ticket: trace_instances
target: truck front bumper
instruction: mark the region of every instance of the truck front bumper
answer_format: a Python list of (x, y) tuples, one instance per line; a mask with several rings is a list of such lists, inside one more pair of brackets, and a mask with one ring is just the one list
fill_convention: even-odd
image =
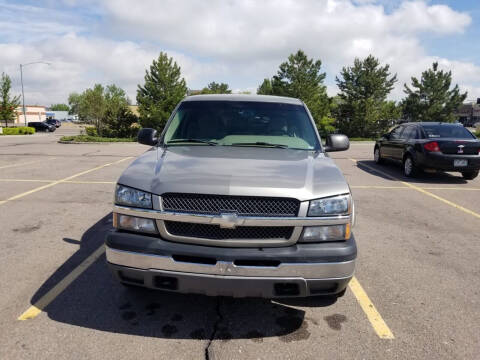
[(170, 242), (157, 237), (115, 231), (108, 234), (106, 238), (106, 255), (110, 270), (120, 282), (156, 289), (186, 293), (198, 293), (213, 296), (254, 297), (299, 297), (336, 294), (343, 291), (353, 276), (357, 251), (353, 234), (348, 241), (311, 244), (298, 244), (286, 247), (270, 248), (226, 248), (194, 245)]

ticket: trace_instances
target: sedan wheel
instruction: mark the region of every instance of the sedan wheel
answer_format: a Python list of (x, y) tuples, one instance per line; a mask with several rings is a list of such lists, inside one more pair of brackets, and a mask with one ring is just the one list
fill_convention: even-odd
[(384, 161), (385, 160), (381, 157), (380, 148), (378, 147), (376, 147), (374, 151), (374, 159), (375, 163), (380, 164), (382, 164)]
[(412, 177), (416, 175), (417, 171), (417, 169), (415, 165), (411, 156), (407, 156), (404, 161), (403, 165), (404, 175), (407, 177)]

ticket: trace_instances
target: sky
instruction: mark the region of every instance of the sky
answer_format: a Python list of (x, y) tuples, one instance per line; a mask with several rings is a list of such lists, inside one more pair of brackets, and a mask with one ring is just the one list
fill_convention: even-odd
[(49, 105), (53, 103), (66, 103), (70, 92), (81, 92), (97, 83), (106, 85), (114, 83), (124, 89), (134, 104), (137, 86), (143, 83), (145, 71), (161, 51), (167, 52), (179, 65), (190, 89), (201, 89), (211, 81), (226, 82), (235, 91), (255, 91), (264, 78), (273, 76), (282, 62), (299, 49), (304, 50), (308, 56), (322, 61), (322, 69), (327, 75), (325, 82), (330, 97), (338, 92), (335, 80), (343, 66), (350, 66), (355, 58), (364, 58), (372, 53), (397, 74), (398, 81), (389, 98), (397, 101), (402, 99), (404, 83), (409, 83), (412, 76), (418, 77), (437, 60), (441, 69), (452, 71), (454, 81), (464, 91), (468, 91), (468, 99), (480, 98), (480, 0), (401, 1), (387, 0), (139, 0), (56, 0), (12, 1), (0, 0), (0, 72), (6, 72), (12, 79), (14, 94), (21, 94), (19, 65), (42, 60), (51, 64), (32, 64), (24, 68), (25, 100), (27, 104)]

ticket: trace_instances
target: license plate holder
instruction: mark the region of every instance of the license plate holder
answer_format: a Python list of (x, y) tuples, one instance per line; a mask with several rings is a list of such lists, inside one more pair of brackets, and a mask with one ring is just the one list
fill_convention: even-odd
[(454, 159), (453, 165), (455, 166), (453, 167), (464, 167), (468, 165), (468, 161), (465, 159)]

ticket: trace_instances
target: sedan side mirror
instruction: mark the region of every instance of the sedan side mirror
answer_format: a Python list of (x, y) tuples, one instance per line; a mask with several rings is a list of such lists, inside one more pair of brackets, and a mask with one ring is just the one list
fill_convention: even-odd
[(347, 136), (342, 134), (331, 134), (327, 136), (326, 141), (326, 145), (323, 149), (327, 152), (341, 151), (348, 150), (349, 148), (349, 140)]
[(150, 128), (144, 128), (139, 131), (137, 139), (140, 144), (148, 145), (150, 146), (154, 146), (158, 144), (157, 130)]
[(381, 136), (381, 137), (387, 139), (385, 140), (389, 140), (390, 136), (390, 133), (386, 133)]

